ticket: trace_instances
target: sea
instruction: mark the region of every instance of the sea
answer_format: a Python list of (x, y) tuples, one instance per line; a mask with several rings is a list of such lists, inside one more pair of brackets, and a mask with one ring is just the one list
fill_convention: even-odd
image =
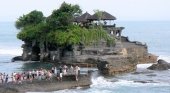
[[(98, 71), (95, 71), (91, 78), (92, 84), (89, 88), (83, 88), (79, 87), (75, 89), (66, 89), (57, 91), (49, 92), (43, 92), (46, 93), (170, 93), (170, 70), (160, 71), (154, 71), (146, 69), (153, 64), (138, 64), (137, 67), (136, 73), (132, 72), (133, 73), (127, 73), (110, 77), (105, 77), (99, 74)], [(122, 36), (128, 36), (128, 38), (132, 41), (139, 41), (148, 45), (148, 51), (153, 54), (159, 56), (158, 59), (162, 59), (168, 62), (170, 62), (170, 29), (170, 21), (116, 21), (116, 26), (122, 26), (126, 28), (122, 31)], [(0, 22), (0, 72), (5, 73), (3, 72), (10, 74), (13, 72), (18, 72), (23, 71), (26, 67), (29, 68), (39, 66), (41, 65), (32, 64), (30, 65), (26, 62), (19, 61), (15, 62), (11, 62), (11, 58), (15, 56), (18, 56), (22, 54), (22, 50), (21, 46), (23, 43), (22, 41), (17, 39), (16, 36), (19, 31), (15, 27), (15, 26), (14, 22)], [(30, 93), (43, 93), (41, 92), (27, 92)]]

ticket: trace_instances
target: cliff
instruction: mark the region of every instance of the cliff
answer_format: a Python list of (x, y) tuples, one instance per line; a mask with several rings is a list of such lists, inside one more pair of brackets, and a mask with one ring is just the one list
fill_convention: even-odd
[(127, 37), (121, 37), (121, 42), (119, 41), (117, 41), (115, 46), (113, 47), (92, 48), (87, 48), (83, 49), (83, 51), (82, 55), (79, 55), (75, 57), (75, 61), (78, 62), (90, 63), (97, 64), (97, 66), (100, 72), (105, 75), (114, 75), (122, 73), (131, 72), (136, 70), (136, 66), (137, 64), (146, 63), (153, 63), (157, 61), (157, 56), (156, 56), (152, 54), (148, 53), (147, 46), (146, 44), (142, 44), (141, 42), (133, 42), (129, 41)]

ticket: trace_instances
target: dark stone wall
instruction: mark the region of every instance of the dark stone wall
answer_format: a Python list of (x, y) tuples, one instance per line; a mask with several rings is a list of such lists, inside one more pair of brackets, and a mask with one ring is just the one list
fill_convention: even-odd
[(133, 57), (123, 56), (119, 55), (121, 56), (115, 56), (109, 57), (103, 60), (104, 61), (100, 60), (99, 60), (98, 64), (98, 68), (102, 74), (107, 75), (114, 75), (123, 73), (130, 72), (136, 70), (137, 60), (137, 59)]

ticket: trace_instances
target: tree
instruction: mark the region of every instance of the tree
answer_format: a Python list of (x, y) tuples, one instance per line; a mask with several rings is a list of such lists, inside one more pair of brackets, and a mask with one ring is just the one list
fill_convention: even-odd
[(32, 11), (26, 15), (20, 16), (18, 20), (16, 21), (15, 25), (17, 29), (20, 29), (25, 27), (26, 26), (31, 25), (35, 25), (44, 21), (45, 17), (44, 17), (42, 12), (40, 11), (35, 10), (33, 11)]
[[(109, 37), (107, 33), (102, 27), (102, 26), (90, 28), (84, 28), (77, 25), (73, 24), (73, 19), (77, 16), (81, 14), (82, 12), (79, 6), (78, 5), (74, 5), (68, 4), (64, 2), (60, 7), (59, 9), (54, 10), (50, 16), (46, 17), (44, 17), (42, 12), (34, 10), (27, 14), (20, 17), (19, 18), (16, 22), (16, 28), (22, 30), (17, 34), (17, 38), (18, 38), (24, 41), (29, 42), (30, 45), (31, 43), (33, 48), (35, 46), (39, 48), (40, 48), (40, 56), (40, 60), (42, 56), (43, 58), (43, 54), (48, 53), (49, 53), (49, 46), (55, 46), (55, 48), (54, 50), (60, 51), (60, 49), (64, 49), (66, 47), (71, 47), (75, 45), (79, 45), (81, 44), (86, 46), (89, 45), (96, 44), (102, 40), (109, 41), (109, 43), (115, 40), (113, 39), (115, 38)], [(100, 17), (100, 13), (99, 11), (95, 13), (99, 13), (99, 20), (101, 19)], [(38, 54), (39, 54), (39, 53), (35, 53)]]
[(101, 19), (103, 15), (102, 13), (104, 12), (99, 10), (94, 10), (95, 13), (97, 17), (99, 22), (100, 22)]
[(59, 9), (53, 11), (51, 15), (48, 17), (47, 18), (47, 23), (50, 27), (52, 30), (61, 29), (65, 30), (65, 28), (66, 30), (68, 26), (72, 24), (73, 21), (76, 16), (81, 14), (82, 12), (82, 11), (78, 5), (74, 5), (68, 4), (64, 2), (65, 3), (62, 3)]

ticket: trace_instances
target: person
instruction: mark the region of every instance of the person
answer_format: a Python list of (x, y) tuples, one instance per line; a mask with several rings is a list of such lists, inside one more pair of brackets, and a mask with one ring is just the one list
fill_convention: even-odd
[(5, 73), (1, 73), (0, 77), (1, 76), (1, 78), (0, 78), (2, 83), (5, 83), (5, 75), (6, 77)]
[(32, 78), (35, 79), (36, 73), (34, 69), (32, 71)]
[(22, 84), (21, 79), (21, 74), (20, 73), (16, 73), (16, 80), (17, 84)]
[(47, 71), (47, 76), (48, 74), (47, 79), (47, 80), (51, 80), (52, 78), (52, 73), (49, 71)]
[(55, 67), (54, 70), (54, 74), (57, 75), (57, 67)]
[(8, 83), (8, 77), (9, 79), (8, 75), (8, 73), (5, 78), (5, 83)]
[(61, 65), (59, 69), (60, 75), (59, 73), (60, 81), (62, 81), (62, 69)]
[(78, 77), (80, 74), (80, 67), (78, 65), (77, 70), (78, 68)]
[(116, 27), (116, 24), (114, 22), (113, 27)]
[(57, 80), (60, 81), (60, 74), (61, 73), (57, 72)]
[(72, 65), (70, 67), (70, 74), (73, 74), (74, 73), (74, 69)]
[(75, 69), (75, 76), (77, 82), (78, 80), (78, 66), (76, 66)]
[(63, 70), (63, 75), (66, 75), (67, 73), (67, 67), (68, 66), (64, 65)]
[(12, 79), (12, 83), (16, 83), (16, 73), (14, 73), (16, 72), (12, 73), (11, 77)]
[(0, 78), (2, 84), (3, 82), (3, 75), (4, 74), (0, 73)]
[(54, 74), (54, 72), (55, 68), (53, 66), (51, 70), (52, 74)]
[(107, 25), (107, 23), (108, 22), (104, 21), (104, 25)]
[(29, 76), (29, 81), (32, 82), (33, 78), (33, 77), (32, 73), (33, 75), (32, 71), (30, 71), (28, 72)]

